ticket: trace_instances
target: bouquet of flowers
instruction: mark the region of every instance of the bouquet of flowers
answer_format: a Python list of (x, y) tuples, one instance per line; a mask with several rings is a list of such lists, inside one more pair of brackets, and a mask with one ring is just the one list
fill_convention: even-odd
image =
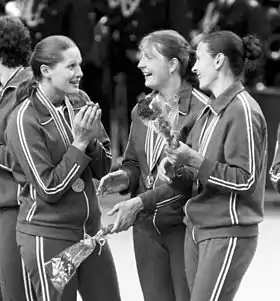
[(94, 250), (98, 243), (100, 248), (99, 253), (101, 253), (103, 245), (105, 244), (107, 235), (110, 234), (113, 225), (111, 224), (107, 226), (100, 229), (93, 237), (89, 236), (79, 242), (74, 244), (57, 255), (47, 262), (45, 263), (46, 271), (53, 285), (58, 291), (62, 293), (65, 286), (70, 280), (74, 275), (77, 269), (80, 265)]
[[(146, 95), (143, 93), (139, 95), (137, 102), (138, 102), (137, 111), (139, 117), (146, 125), (150, 121), (154, 121), (155, 127), (158, 133), (162, 135), (166, 140), (168, 147), (173, 148), (177, 148), (179, 145), (178, 137), (176, 137), (174, 129), (177, 124), (179, 112), (178, 103), (172, 106), (165, 103), (161, 102), (156, 99), (156, 94), (154, 91), (153, 93)], [(169, 118), (173, 115), (176, 118)]]

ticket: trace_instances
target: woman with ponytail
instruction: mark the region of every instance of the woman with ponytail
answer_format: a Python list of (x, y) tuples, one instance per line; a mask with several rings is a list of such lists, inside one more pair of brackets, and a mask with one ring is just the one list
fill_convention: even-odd
[[(119, 232), (127, 229), (134, 224), (133, 231), (134, 247), (138, 272), (145, 301), (185, 301), (189, 300), (189, 291), (186, 281), (184, 265), (184, 246), (185, 226), (183, 222), (183, 207), (192, 189), (187, 190), (185, 195), (180, 194), (158, 179), (158, 165), (164, 157), (165, 140), (157, 133), (153, 122), (146, 123), (142, 122), (140, 114), (144, 109), (141, 102), (132, 110), (132, 121), (128, 143), (120, 169), (103, 177), (100, 183), (99, 190), (101, 194), (117, 192), (130, 193), (132, 198), (116, 205), (109, 214), (117, 214), (113, 231)], [(144, 37), (140, 43), (141, 58), (138, 65), (145, 78), (145, 85), (153, 90), (151, 94), (145, 97), (147, 109), (152, 101), (156, 101), (163, 106), (178, 107), (178, 120), (174, 122), (174, 130), (180, 133), (181, 129), (185, 128), (184, 134), (188, 135), (199, 113), (207, 103), (208, 99), (205, 95), (197, 90), (194, 85), (197, 84), (195, 77), (191, 70), (194, 62), (194, 54), (188, 42), (178, 32), (171, 30), (159, 30), (151, 33)]]
[(79, 89), (79, 84), (83, 74), (81, 68), (82, 58), (79, 50), (72, 40), (64, 36), (49, 36), (37, 44), (30, 58), (30, 65), (33, 72), (33, 78), (21, 84), (17, 92), (17, 105), (9, 119), (6, 133), (7, 143), (13, 159), (11, 168), (18, 185), (18, 199), (20, 206), (17, 224), (17, 240), (22, 258), (33, 284), (38, 301), (76, 301), (78, 289), (83, 300), (110, 301), (120, 301), (119, 291), (115, 268), (108, 244), (103, 245), (102, 252), (98, 253), (98, 247), (79, 267), (75, 275), (66, 286), (62, 295), (52, 284), (46, 272), (45, 264), (59, 253), (80, 240), (96, 234), (102, 225), (100, 219), (101, 213), (92, 178), (99, 179), (110, 170), (111, 162), (110, 141), (101, 122), (101, 111), (98, 105), (91, 102), (86, 93)]
[(16, 89), (22, 82), (32, 77), (32, 72), (27, 66), (31, 51), (31, 41), (29, 31), (18, 18), (3, 16), (0, 19), (0, 79), (2, 88), (0, 96), (0, 279), (1, 289), (4, 301), (23, 301), (30, 300), (32, 291), (29, 286), (31, 284), (20, 256), (19, 250), (16, 244), (16, 222), (19, 210), (19, 203), (17, 198), (18, 186), (12, 174), (12, 158), (5, 141), (5, 133), (8, 119), (16, 103)]
[[(198, 75), (200, 89), (212, 92), (211, 101), (200, 115), (192, 130), (192, 135), (176, 149), (166, 149), (167, 158), (160, 167), (160, 176), (162, 180), (166, 180), (175, 189), (182, 191), (192, 182), (192, 194), (184, 207), (186, 230), (185, 249), (186, 273), (191, 295), (191, 301), (214, 300), (229, 301), (233, 300), (241, 281), (251, 262), (256, 250), (258, 238), (258, 225), (263, 219), (263, 214), (267, 159), (267, 128), (264, 116), (257, 102), (248, 92), (242, 83), (247, 67), (253, 68), (262, 54), (260, 42), (256, 37), (249, 36), (242, 39), (232, 32), (228, 31), (219, 31), (205, 35), (199, 43), (196, 52), (197, 60), (192, 70)], [(170, 178), (166, 174), (165, 166), (169, 168), (172, 163), (174, 176)]]

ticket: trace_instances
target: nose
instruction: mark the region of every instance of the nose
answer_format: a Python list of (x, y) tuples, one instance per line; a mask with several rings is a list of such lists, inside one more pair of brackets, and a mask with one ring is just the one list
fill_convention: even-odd
[(83, 75), (83, 73), (80, 64), (77, 68), (76, 72), (75, 72), (77, 77), (82, 77)]
[(196, 61), (192, 68), (192, 72), (195, 73), (197, 72), (197, 61)]
[(145, 65), (144, 61), (143, 56), (141, 56), (137, 65), (138, 68), (141, 69), (145, 67)]

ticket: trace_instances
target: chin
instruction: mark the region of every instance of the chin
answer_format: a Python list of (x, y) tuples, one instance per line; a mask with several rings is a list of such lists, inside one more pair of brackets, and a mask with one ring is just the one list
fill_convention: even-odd
[(156, 89), (156, 85), (151, 82), (146, 80), (145, 82), (145, 86), (148, 88), (152, 89)]
[(68, 92), (67, 94), (73, 94), (78, 93), (80, 89), (78, 88), (80, 87), (71, 87)]
[(204, 83), (200, 82), (199, 83), (199, 88), (202, 90), (207, 90), (208, 89), (208, 85)]

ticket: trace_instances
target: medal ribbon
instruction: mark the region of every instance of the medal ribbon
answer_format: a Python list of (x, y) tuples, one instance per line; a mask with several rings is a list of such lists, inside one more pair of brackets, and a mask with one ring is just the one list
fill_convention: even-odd
[(153, 121), (150, 121), (148, 125), (146, 136), (145, 145), (145, 150), (147, 158), (147, 164), (149, 168), (150, 174), (151, 174), (161, 154), (164, 147), (165, 143), (164, 137), (158, 133), (155, 144), (154, 146), (154, 138), (155, 132), (154, 128)]
[[(55, 107), (45, 95), (42, 90), (39, 86), (36, 92), (37, 94), (38, 99), (46, 106), (50, 113), (54, 121), (66, 149), (68, 149), (71, 144), (71, 142), (64, 125), (62, 121), (62, 117), (57, 111)], [(68, 98), (66, 97), (65, 96), (65, 101), (69, 114), (70, 123), (71, 127), (69, 126), (67, 122), (65, 123), (68, 125), (71, 132), (74, 138), (73, 127), (74, 111), (72, 106)]]

